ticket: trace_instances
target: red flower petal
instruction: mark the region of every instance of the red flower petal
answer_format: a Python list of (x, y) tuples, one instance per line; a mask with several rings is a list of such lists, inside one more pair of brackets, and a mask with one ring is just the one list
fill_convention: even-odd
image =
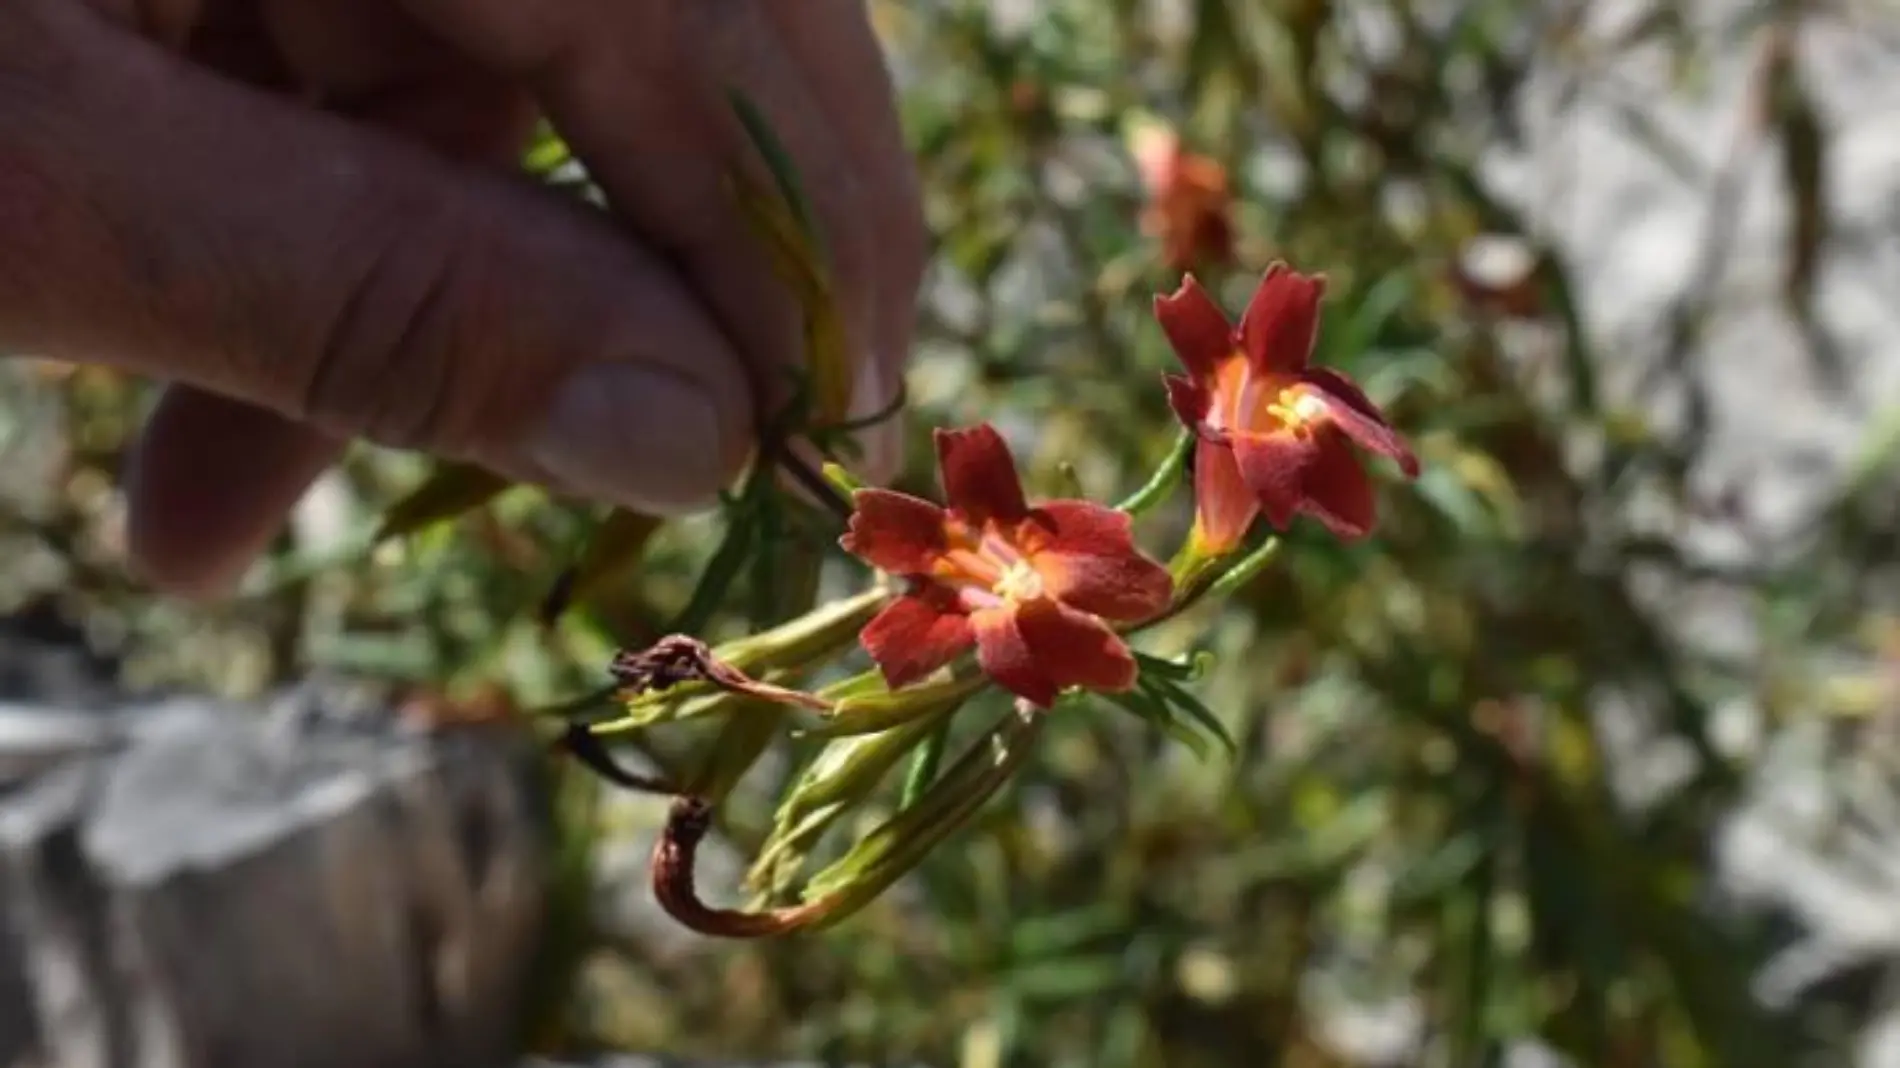
[(1211, 408), (1212, 396), (1209, 390), (1198, 382), (1188, 377), (1164, 374), (1163, 378), (1171, 408), (1185, 427), (1199, 434)]
[(1017, 624), (1017, 609), (1012, 607), (978, 610), (969, 617), (978, 650), (978, 661), (984, 672), (1005, 689), (1043, 708), (1051, 707), (1058, 692), (1056, 684), (1041, 668)]
[(1226, 552), (1238, 546), (1260, 510), (1260, 502), (1256, 494), (1244, 479), (1231, 447), (1204, 441), (1196, 448), (1194, 481), (1197, 525), (1203, 545), (1211, 552)]
[(1035, 549), (1031, 561), (1051, 596), (1074, 608), (1113, 620), (1135, 622), (1160, 612), (1172, 597), (1172, 581), (1166, 568), (1140, 553), (1133, 543), (1132, 522), (1127, 514), (1085, 501), (1054, 501), (1037, 510), (1037, 517), (1049, 520), (1049, 542)]
[(1031, 554), (1056, 553), (1091, 555), (1128, 555), (1136, 553), (1132, 531), (1132, 518), (1125, 513), (1087, 500), (1064, 499), (1045, 502), (1036, 508), (1018, 535), (1018, 544)]
[(1345, 375), (1327, 368), (1311, 368), (1300, 376), (1325, 403), (1332, 418), (1351, 439), (1366, 449), (1395, 460), (1408, 478), (1416, 478), (1420, 472), (1417, 458), (1403, 439), (1390, 425), (1376, 405)]
[(979, 663), (994, 680), (1008, 690), (1041, 707), (1050, 707), (1061, 690), (1073, 686), (1112, 692), (1132, 688), (1139, 670), (1125, 643), (1097, 618), (1045, 598), (1008, 608), (982, 610), (970, 617), (977, 641)]
[(1343, 431), (1330, 427), (1321, 430), (1315, 437), (1316, 450), (1304, 476), (1305, 509), (1317, 518), (1336, 536), (1349, 540), (1365, 537), (1376, 523), (1376, 501), (1372, 486)]
[(855, 509), (849, 521), (847, 533), (840, 538), (841, 547), (881, 570), (897, 574), (926, 574), (946, 547), (943, 510), (935, 504), (910, 495), (877, 488), (867, 488), (854, 493)]
[(1189, 273), (1173, 295), (1157, 296), (1154, 302), (1155, 314), (1180, 361), (1195, 379), (1208, 380), (1214, 375), (1219, 363), (1234, 351), (1234, 331), (1224, 312), (1194, 277)]
[(1302, 436), (1289, 431), (1278, 431), (1264, 434), (1235, 432), (1231, 437), (1231, 447), (1243, 479), (1253, 490), (1273, 527), (1284, 530), (1303, 504), (1306, 496), (1305, 478), (1307, 469), (1314, 463), (1319, 449), (1315, 435)]
[(1296, 374), (1306, 369), (1313, 348), (1319, 321), (1318, 309), (1325, 285), (1323, 277), (1299, 274), (1283, 263), (1274, 263), (1266, 272), (1245, 309), (1239, 331), (1242, 350), (1257, 373)]
[(1016, 628), (1035, 657), (1039, 668), (1060, 688), (1076, 686), (1098, 691), (1117, 692), (1133, 687), (1139, 670), (1125, 642), (1098, 618), (1048, 599), (1021, 604), (1016, 611)]
[(921, 679), (952, 661), (972, 643), (974, 637), (968, 616), (948, 611), (927, 593), (900, 595), (865, 625), (859, 633), (859, 642), (878, 666), (889, 688), (895, 689)]
[(948, 504), (970, 522), (979, 523), (992, 519), (1011, 523), (1028, 515), (1028, 509), (1012, 455), (1002, 437), (991, 425), (985, 423), (959, 430), (937, 429), (935, 440), (941, 479)]

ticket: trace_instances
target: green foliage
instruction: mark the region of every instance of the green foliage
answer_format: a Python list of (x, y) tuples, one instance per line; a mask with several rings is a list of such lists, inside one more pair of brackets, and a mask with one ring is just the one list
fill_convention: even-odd
[[(1748, 571), (1699, 562), (1615, 519), (1648, 494), (1688, 506), (1702, 435), (1653, 432), (1604, 398), (1604, 343), (1582, 327), (1569, 270), (1477, 179), (1477, 147), (1510, 136), (1499, 104), (1525, 75), (1532, 47), (1573, 45), (1574, 26), (1537, 24), (1528, 5), (1486, 0), (1444, 23), (1391, 3), (1393, 42), (1381, 60), (1326, 0), (1196, 0), (1176, 33), (1135, 0), (1045, 0), (1027, 30), (1007, 32), (973, 1), (876, 5), (906, 75), (905, 122), (921, 159), (936, 257), (911, 384), (909, 489), (928, 486), (928, 427), (983, 419), (1038, 427), (1030, 482), (1048, 492), (1070, 479), (1127, 509), (1159, 545), (1186, 531), (1189, 494), (1173, 491), (1188, 451), (1156, 382), (1173, 361), (1147, 308), (1177, 281), (1138, 226), (1143, 199), (1121, 143), (1127, 116), (1162, 116), (1230, 169), (1244, 268), (1205, 278), (1231, 308), (1273, 257), (1330, 276), (1319, 361), (1352, 373), (1419, 447), (1426, 473), (1415, 485), (1381, 476), (1378, 535), (1344, 546), (1304, 525), (1260, 546), (1246, 577), (1156, 629), (1142, 690), (1062, 705), (1007, 788), (981, 758), (1014, 721), (993, 695), (889, 720), (873, 685), (853, 700), (866, 719), (792, 734), (730, 695), (692, 691), (651, 702), (632, 743), (667, 776), (698, 780), (725, 797), (714, 839), (748, 854), (771, 841), (747, 888), (774, 900), (797, 862), (866, 871), (919, 844), (887, 828), (955, 809), (972, 824), (851, 922), (797, 940), (662, 953), (582, 911), (602, 853), (650, 835), (655, 809), (564, 782), (559, 925), (538, 1036), (583, 1047), (596, 1041), (685, 1052), (997, 1066), (1349, 1065), (1320, 1024), (1329, 991), (1366, 1001), (1417, 993), (1425, 1016), (1416, 1064), (1496, 1064), (1506, 1043), (1534, 1037), (1586, 1064), (1785, 1066), (1814, 1044), (1800, 1012), (1769, 1013), (1748, 989), (1768, 947), (1757, 930), (1706, 909), (1708, 835), (1749, 769), (1712, 737), (1712, 708), (1749, 694), (1786, 719), (1839, 717), (1837, 746), (1851, 750), (1871, 701), (1813, 667), (1819, 649), (1892, 647), (1896, 613), (1868, 592), (1900, 532), (1894, 418), (1801, 551)], [(321, 665), (456, 695), (500, 679), (516, 706), (605, 715), (602, 668), (614, 649), (680, 630), (733, 640), (848, 590), (822, 561), (835, 530), (752, 476), (720, 515), (653, 527), (409, 457), (359, 449), (325, 490), (343, 503), (340, 535), (285, 537), (240, 599), (223, 606), (157, 606), (116, 572), (111, 487), (145, 392), (96, 368), (42, 380), (8, 367), (6, 447), (27, 459), (52, 440), (54, 461), (13, 464), (0, 531), (17, 564), (3, 579), (15, 602), (56, 590), (78, 614), (124, 637), (144, 678), (250, 691)], [(1524, 314), (1550, 336), (1557, 389), (1531, 382), (1508, 357), (1504, 317), (1461, 285), (1454, 265), (1482, 233), (1522, 236), (1538, 256)], [(1632, 587), (1652, 575), (1722, 586), (1760, 615), (1765, 650), (1741, 663), (1685, 649)], [(1622, 803), (1592, 712), (1612, 697), (1642, 706), (1665, 744), (1696, 755), (1682, 783), (1642, 809)], [(1822, 144), (1785, 167), (1801, 206), (1797, 264), (1812, 265)], [(1795, 70), (1776, 67), (1775, 121), (1823, 143)], [(565, 181), (566, 150), (542, 139), (530, 168)], [(781, 193), (797, 187), (767, 142), (761, 149)], [(551, 589), (561, 594), (559, 626), (537, 616)], [(1629, 47), (1681, 32), (1658, 21)], [(1810, 266), (1785, 285), (1803, 308)], [(731, 657), (768, 681), (781, 665)]]

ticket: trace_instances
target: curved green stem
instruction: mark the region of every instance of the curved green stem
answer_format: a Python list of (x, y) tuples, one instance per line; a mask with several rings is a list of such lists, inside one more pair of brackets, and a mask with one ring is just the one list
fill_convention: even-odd
[(1166, 458), (1145, 484), (1117, 505), (1116, 509), (1133, 516), (1141, 515), (1164, 502), (1184, 476), (1187, 457), (1194, 444), (1194, 434), (1184, 429), (1178, 435)]

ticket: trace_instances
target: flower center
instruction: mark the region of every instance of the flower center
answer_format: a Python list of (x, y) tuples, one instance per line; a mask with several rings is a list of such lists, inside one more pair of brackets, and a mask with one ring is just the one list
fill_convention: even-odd
[(1010, 566), (993, 588), (997, 595), (1008, 601), (1034, 600), (1043, 594), (1043, 581), (1040, 574), (1024, 559)]
[(1328, 413), (1325, 403), (1309, 391), (1296, 388), (1281, 389), (1270, 403), (1266, 405), (1265, 412), (1297, 434), (1324, 420)]
[(973, 609), (1002, 606), (1005, 602), (1037, 598), (1043, 594), (1043, 581), (1023, 552), (1008, 538), (993, 528), (978, 531), (964, 528), (951, 530), (951, 548), (938, 560), (934, 576), (951, 588), (966, 607)]
[(1303, 436), (1330, 417), (1325, 403), (1307, 386), (1288, 376), (1256, 373), (1243, 354), (1235, 352), (1219, 367), (1215, 384), (1215, 398), (1208, 415), (1207, 424), (1216, 430), (1235, 429), (1261, 433), (1286, 430)]
[(1217, 395), (1207, 422), (1216, 429), (1240, 429), (1261, 433), (1285, 430), (1303, 436), (1330, 417), (1325, 402), (1307, 386), (1287, 376), (1255, 373), (1242, 355), (1235, 353), (1220, 370), (1216, 385)]

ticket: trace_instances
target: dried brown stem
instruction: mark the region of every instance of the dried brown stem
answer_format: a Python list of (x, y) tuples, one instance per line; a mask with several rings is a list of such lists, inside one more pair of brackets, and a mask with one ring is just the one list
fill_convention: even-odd
[(730, 692), (782, 704), (790, 704), (822, 712), (832, 712), (833, 703), (815, 695), (753, 679), (731, 665), (717, 658), (704, 642), (685, 634), (675, 634), (661, 639), (644, 650), (619, 652), (608, 669), (630, 697), (653, 691), (664, 691), (685, 682), (705, 682)]
[(609, 782), (626, 789), (640, 792), (672, 795), (679, 792), (675, 785), (663, 779), (630, 771), (614, 760), (606, 747), (585, 723), (573, 722), (568, 724), (555, 746), (573, 756), (589, 769)]
[(849, 521), (855, 507), (828, 481), (806, 461), (794, 453), (788, 445), (781, 443), (767, 450), (770, 459), (794, 479), (819, 504), (839, 519)]
[(711, 828), (713, 808), (708, 800), (684, 795), (673, 802), (664, 831), (655, 847), (650, 867), (654, 897), (671, 917), (695, 932), (710, 936), (732, 938), (761, 938), (789, 933), (822, 919), (833, 909), (834, 898), (757, 912), (709, 907), (700, 899), (696, 883), (695, 862), (698, 847)]

